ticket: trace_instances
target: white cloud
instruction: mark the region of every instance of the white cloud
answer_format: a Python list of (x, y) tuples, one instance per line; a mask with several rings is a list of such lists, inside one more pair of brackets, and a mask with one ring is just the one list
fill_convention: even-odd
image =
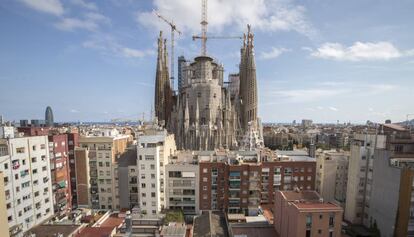
[[(349, 90), (347, 89), (339, 89), (341, 88), (336, 89), (314, 88), (310, 88), (306, 89), (302, 89), (284, 90), (277, 91), (272, 94), (275, 96), (277, 96), (289, 102), (307, 102), (316, 101), (340, 95), (349, 92)], [(324, 109), (322, 108), (317, 108), (320, 109)]]
[[(330, 99), (336, 99), (340, 97), (350, 97), (354, 98), (359, 97), (364, 97), (376, 95), (391, 92), (398, 88), (398, 85), (386, 84), (377, 84), (345, 83), (340, 85), (336, 85), (328, 83), (324, 85), (319, 82), (317, 87), (313, 87), (300, 89), (275, 89), (271, 87), (267, 88), (264, 92), (266, 96), (272, 99), (272, 101), (292, 103), (305, 103), (319, 101), (326, 101)], [(321, 106), (317, 106), (314, 110), (323, 110), (328, 109), (332, 111), (339, 111), (339, 109), (335, 107), (331, 106), (325, 107)]]
[(397, 48), (390, 42), (381, 41), (379, 42), (356, 42), (352, 45), (348, 47), (344, 46), (339, 43), (325, 43), (320, 47), (315, 50), (311, 50), (311, 56), (318, 58), (338, 60), (339, 61), (365, 61), (382, 60), (389, 60), (405, 56), (409, 56), (414, 55), (414, 50), (402, 51)]
[(58, 16), (61, 16), (64, 12), (63, 6), (61, 2), (58, 0), (19, 0), (22, 2), (27, 6), (35, 10), (46, 13)]
[(79, 6), (88, 10), (93, 10), (93, 11), (98, 9), (95, 3), (91, 2), (88, 2), (84, 0), (72, 0), (71, 2), (75, 5)]
[(339, 109), (335, 107), (330, 106), (329, 108), (328, 106), (329, 109), (336, 112), (337, 111), (339, 111)]
[(96, 30), (98, 28), (98, 24), (96, 22), (88, 20), (73, 18), (64, 18), (59, 22), (54, 25), (58, 28), (58, 29), (66, 31), (72, 31), (76, 29), (82, 29), (92, 31)]
[(73, 113), (79, 113), (79, 111), (75, 109), (71, 109), (70, 112)]
[(101, 35), (93, 38), (87, 41), (83, 42), (82, 46), (86, 48), (94, 49), (101, 52), (102, 54), (109, 55), (114, 55), (119, 57), (132, 58), (142, 58), (148, 56), (154, 55), (155, 51), (151, 49), (143, 50), (135, 49), (128, 47), (122, 45), (117, 42), (110, 36)]
[(96, 31), (102, 23), (103, 24), (110, 24), (110, 19), (101, 14), (93, 12), (89, 12), (84, 15), (84, 18), (80, 19), (78, 18), (74, 18), (66, 17), (68, 18), (63, 18), (57, 23), (55, 25), (58, 29), (66, 31), (72, 31), (78, 29), (82, 29), (92, 31)]
[(278, 57), (283, 53), (291, 50), (284, 48), (280, 48), (272, 47), (272, 49), (270, 51), (266, 52), (261, 52), (260, 57), (260, 59), (264, 59), (264, 60), (277, 58)]
[[(240, 30), (245, 30), (246, 24), (252, 24), (253, 30), (274, 31), (295, 31), (308, 37), (312, 38), (316, 35), (316, 31), (306, 17), (306, 11), (305, 7), (293, 4), (291, 0), (228, 0), (224, 1), (220, 0), (210, 0), (208, 3), (208, 26), (209, 32), (220, 32), (227, 26), (234, 26)], [(165, 17), (174, 21), (179, 29), (185, 32), (196, 33), (200, 32), (200, 25), (201, 5), (200, 1), (178, 0), (153, 0), (153, 5), (158, 12)], [(151, 29), (157, 29), (168, 30), (167, 25), (159, 19), (151, 12), (137, 12), (137, 22)]]

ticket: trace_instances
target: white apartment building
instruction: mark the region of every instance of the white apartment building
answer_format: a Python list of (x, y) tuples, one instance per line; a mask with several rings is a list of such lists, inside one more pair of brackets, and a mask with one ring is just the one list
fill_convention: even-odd
[(10, 135), (8, 139), (0, 138), (0, 172), (3, 172), (8, 226), (10, 236), (23, 236), (23, 233), (33, 227), (43, 222), (54, 214), (53, 209), (52, 190), (49, 155), (48, 144), (48, 136), (43, 136), (21, 137), (15, 138)]
[(145, 132), (147, 133), (138, 137), (137, 158), (138, 178), (139, 206), (141, 213), (151, 215), (159, 214), (166, 206), (165, 197), (166, 188), (165, 183), (165, 165), (168, 161), (168, 157), (174, 153), (176, 149), (175, 139), (173, 135), (168, 135), (167, 131), (159, 128), (155, 128)]
[(77, 170), (77, 172), (89, 172), (91, 199), (91, 207), (95, 209), (112, 210), (120, 210), (119, 196), (118, 173), (118, 166), (117, 161), (120, 156), (125, 150), (129, 142), (132, 138), (128, 135), (122, 135), (118, 134), (111, 136), (106, 136), (110, 133), (105, 131), (101, 132), (97, 132), (93, 135), (79, 137), (79, 144), (81, 148), (87, 149), (89, 161), (89, 169)]
[(344, 208), (346, 197), (346, 193), (348, 174), (348, 168), (349, 152), (344, 151), (328, 150), (318, 150), (316, 154), (316, 182), (315, 187), (316, 191), (320, 194), (324, 201), (331, 202), (337, 202)]
[(349, 163), (348, 170), (348, 177), (345, 212), (344, 219), (356, 224), (363, 224), (367, 221), (369, 210), (369, 202), (371, 195), (371, 188), (373, 176), (373, 161), (375, 149), (385, 149), (386, 135), (364, 134), (355, 134), (353, 141), (351, 142)]
[(192, 152), (180, 152), (169, 159), (169, 161), (165, 168), (166, 185), (167, 189), (165, 194), (166, 198), (166, 209), (179, 209), (183, 211), (184, 215), (199, 215), (199, 168), (197, 159), (194, 159)]

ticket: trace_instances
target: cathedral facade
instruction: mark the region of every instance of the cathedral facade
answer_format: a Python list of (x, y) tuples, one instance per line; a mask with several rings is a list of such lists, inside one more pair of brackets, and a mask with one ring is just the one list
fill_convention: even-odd
[(158, 52), (155, 94), (155, 114), (160, 124), (165, 126), (169, 132), (174, 133), (178, 149), (185, 150), (212, 150), (220, 148), (229, 149), (252, 149), (263, 144), (261, 137), (261, 125), (257, 115), (257, 92), (256, 71), (253, 47), (253, 36), (249, 26), (241, 50), (241, 59), (239, 71), (239, 80), (232, 80), (225, 84), (223, 75), (224, 67), (211, 57), (204, 55), (196, 57), (192, 62), (186, 63), (183, 68), (181, 87), (174, 95), (168, 79), (167, 54), (164, 41), (161, 34), (158, 40)]

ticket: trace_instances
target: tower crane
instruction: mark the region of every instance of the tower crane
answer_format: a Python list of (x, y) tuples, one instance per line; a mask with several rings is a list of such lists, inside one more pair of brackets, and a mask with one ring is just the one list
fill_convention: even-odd
[(207, 53), (206, 47), (207, 39), (243, 39), (243, 37), (239, 36), (207, 36), (207, 27), (208, 23), (207, 18), (207, 0), (201, 0), (202, 5), (201, 12), (201, 23), (200, 21), (201, 27), (201, 36), (194, 35), (192, 38), (193, 40), (200, 39), (201, 39), (202, 43), (201, 50), (201, 54), (205, 56)]
[(164, 17), (154, 10), (153, 9), (153, 13), (159, 18), (169, 25), (171, 29), (171, 50), (170, 54), (171, 58), (170, 63), (170, 73), (171, 87), (173, 91), (174, 89), (174, 63), (175, 59), (174, 58), (174, 54), (175, 32), (176, 32), (180, 35), (181, 35), (181, 31), (177, 29), (176, 25), (171, 21), (168, 20)]

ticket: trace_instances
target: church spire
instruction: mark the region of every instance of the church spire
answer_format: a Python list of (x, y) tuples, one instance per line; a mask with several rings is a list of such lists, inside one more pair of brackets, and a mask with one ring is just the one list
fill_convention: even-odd
[(163, 51), (163, 44), (162, 31), (160, 31), (158, 41), (158, 47), (157, 62), (156, 71), (155, 84), (155, 88), (154, 107), (155, 117), (157, 117), (159, 121), (164, 119), (165, 106), (164, 93), (164, 89), (165, 85), (163, 76), (164, 72)]

